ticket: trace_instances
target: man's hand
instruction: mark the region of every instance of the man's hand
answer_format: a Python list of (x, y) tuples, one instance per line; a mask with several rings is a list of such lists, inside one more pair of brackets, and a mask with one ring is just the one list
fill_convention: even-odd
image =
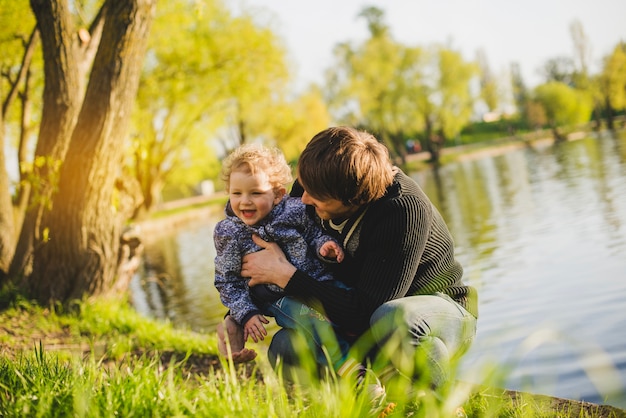
[(297, 269), (289, 262), (280, 248), (276, 243), (265, 241), (257, 235), (253, 235), (252, 238), (254, 242), (262, 248), (262, 250), (245, 255), (242, 263), (241, 276), (250, 278), (249, 286), (254, 286), (260, 284), (275, 284), (282, 288), (286, 286)]

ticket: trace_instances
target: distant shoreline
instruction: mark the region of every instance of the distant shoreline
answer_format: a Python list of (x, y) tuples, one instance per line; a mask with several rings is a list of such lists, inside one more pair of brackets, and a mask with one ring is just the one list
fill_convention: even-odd
[[(202, 195), (161, 203), (149, 218), (135, 223), (140, 228), (142, 233), (158, 234), (165, 233), (172, 229), (215, 214), (216, 210), (222, 210), (227, 198), (225, 191), (220, 191), (209, 195)], [(471, 160), (491, 156), (500, 155), (515, 149), (519, 149), (530, 146), (546, 147), (555, 141), (544, 131), (513, 136), (478, 144), (450, 147), (442, 149), (442, 156), (448, 156), (454, 161)], [(426, 163), (431, 154), (427, 152), (422, 152), (413, 154), (409, 154), (406, 158), (407, 163), (420, 162)], [(582, 139), (588, 136), (588, 132), (577, 131), (568, 135), (568, 141)]]

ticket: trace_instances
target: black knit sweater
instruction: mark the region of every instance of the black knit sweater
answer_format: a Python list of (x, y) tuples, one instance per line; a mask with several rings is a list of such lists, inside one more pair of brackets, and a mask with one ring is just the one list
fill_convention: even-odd
[[(474, 288), (464, 285), (462, 279), (463, 269), (454, 257), (454, 247), (451, 235), (442, 217), (416, 182), (399, 170), (383, 198), (368, 205), (361, 220), (350, 235), (350, 224), (356, 220), (351, 219), (340, 235), (330, 229), (344, 245), (346, 256), (343, 262), (336, 265), (335, 277), (348, 285), (351, 289), (339, 288), (328, 282), (318, 282), (300, 270), (296, 271), (285, 288), (286, 293), (304, 300), (311, 304), (319, 304), (329, 319), (347, 333), (360, 334), (369, 327), (369, 319), (374, 310), (385, 302), (408, 295), (446, 293), (477, 317), (477, 293)], [(301, 197), (302, 188), (296, 183), (290, 194)], [(363, 212), (359, 211), (352, 218), (356, 218)]]

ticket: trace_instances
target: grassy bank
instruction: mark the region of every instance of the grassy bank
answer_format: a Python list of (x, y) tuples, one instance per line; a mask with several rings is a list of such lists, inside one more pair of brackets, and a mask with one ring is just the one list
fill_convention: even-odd
[[(267, 417), (354, 417), (367, 416), (369, 407), (365, 394), (356, 394), (350, 385), (332, 378), (303, 385), (286, 384), (270, 367), (262, 355), (255, 363), (243, 366), (229, 364), (216, 357), (216, 336), (199, 334), (186, 330), (174, 329), (170, 324), (145, 318), (136, 313), (124, 300), (103, 300), (78, 303), (70, 309), (54, 309), (37, 306), (10, 292), (5, 292), (0, 299), (0, 417), (32, 416), (43, 417), (71, 416), (78, 417), (138, 416)], [(478, 388), (458, 383), (444, 389), (437, 396), (427, 391), (418, 398), (395, 398), (398, 404), (391, 416), (434, 417), (452, 417), (461, 405), (469, 417), (589, 417), (626, 416), (622, 411), (613, 408), (493, 389)], [(486, 383), (497, 383), (496, 377), (485, 377)]]
[[(45, 309), (11, 296), (5, 310), (0, 310), (0, 416), (232, 416), (278, 417), (305, 416), (350, 417), (363, 416), (367, 411), (367, 399), (356, 395), (352, 389), (333, 380), (298, 386), (285, 384), (268, 366), (264, 355), (259, 356), (258, 362), (244, 367), (226, 364), (218, 358), (214, 336), (173, 329), (169, 324), (142, 318), (122, 301), (101, 301), (77, 304), (73, 310)], [(417, 401), (413, 398), (401, 398), (393, 416), (430, 417), (442, 416), (451, 417), (460, 404), (469, 417), (625, 417), (626, 413), (614, 408), (531, 394), (502, 390), (505, 371), (485, 370), (481, 387), (456, 384), (444, 389), (441, 396), (426, 395)], [(223, 211), (225, 196), (218, 195), (168, 203), (140, 226), (153, 235), (189, 221)], [(445, 159), (477, 158), (485, 153), (505, 152), (511, 147), (534, 146), (553, 139), (539, 137), (532, 140), (506, 139), (490, 145), (482, 144), (447, 150), (444, 154)]]

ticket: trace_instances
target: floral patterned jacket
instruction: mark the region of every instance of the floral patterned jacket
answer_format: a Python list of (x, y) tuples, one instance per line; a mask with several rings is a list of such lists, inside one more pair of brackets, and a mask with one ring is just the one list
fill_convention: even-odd
[[(243, 324), (254, 315), (261, 313), (252, 300), (246, 279), (240, 276), (243, 255), (261, 250), (252, 240), (252, 234), (257, 234), (266, 241), (276, 242), (284, 252), (288, 260), (296, 267), (319, 281), (332, 280), (333, 277), (324, 263), (329, 261), (319, 256), (319, 250), (323, 243), (330, 240), (336, 241), (325, 233), (306, 213), (305, 206), (299, 198), (290, 197), (286, 195), (261, 222), (253, 226), (247, 225), (234, 215), (229, 202), (225, 209), (226, 218), (218, 222), (214, 231), (214, 239), (217, 255), (215, 259), (215, 286), (219, 292), (222, 303), (230, 310), (230, 314), (239, 324)], [(265, 285), (275, 292), (283, 292), (280, 288), (274, 285)]]

